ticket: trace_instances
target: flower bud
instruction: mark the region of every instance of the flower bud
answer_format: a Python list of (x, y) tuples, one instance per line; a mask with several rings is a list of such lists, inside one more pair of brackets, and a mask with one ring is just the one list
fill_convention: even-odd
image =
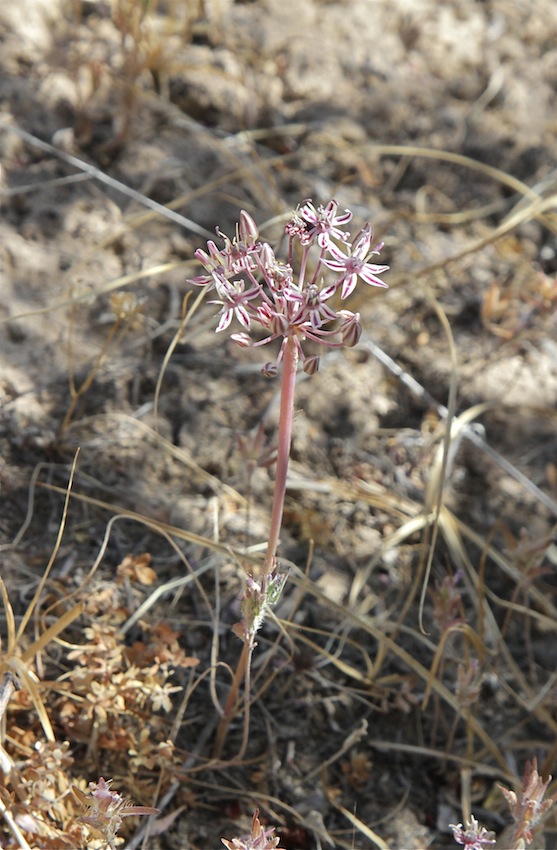
[(252, 246), (255, 244), (258, 238), (259, 234), (257, 226), (253, 219), (246, 211), (242, 210), (239, 217), (239, 235), (240, 239), (245, 245)]
[(274, 313), (271, 318), (270, 325), (270, 329), (273, 336), (283, 336), (287, 333), (289, 325), (288, 319), (285, 315), (278, 313)]
[(275, 568), (266, 578), (264, 582), (262, 582), (262, 589), (264, 592), (267, 605), (275, 605), (281, 595), (288, 577), (288, 573), (279, 573)]
[(315, 374), (319, 370), (320, 356), (310, 356), (305, 358), (303, 362), (303, 370), (306, 374), (311, 375)]
[(246, 333), (241, 332), (237, 333), (231, 334), (230, 338), (239, 345), (244, 348), (248, 348), (252, 345), (250, 336)]
[(278, 368), (276, 364), (271, 362), (267, 362), (264, 366), (260, 372), (266, 377), (271, 378), (275, 378), (278, 372)]
[(355, 314), (350, 311), (343, 310), (338, 313), (344, 320), (340, 328), (340, 331), (343, 343), (348, 347), (354, 347), (359, 341), (361, 336), (362, 330), (360, 322), (360, 313)]
[(265, 242), (262, 246), (260, 253), (260, 257), (262, 265), (264, 269), (271, 268), (275, 266), (277, 261), (276, 260), (275, 254), (272, 248), (269, 244)]

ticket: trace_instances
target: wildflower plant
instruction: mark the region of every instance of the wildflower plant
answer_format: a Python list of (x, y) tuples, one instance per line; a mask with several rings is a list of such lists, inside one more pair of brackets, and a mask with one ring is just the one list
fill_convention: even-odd
[[(546, 798), (548, 787), (552, 780), (551, 776), (544, 780), (538, 772), (536, 758), (526, 764), (521, 789), (517, 793), (500, 785), (498, 786), (508, 803), (514, 822), (504, 846), (510, 850), (521, 850), (532, 843), (536, 831), (540, 829), (547, 814), (557, 800), (557, 793)], [(481, 826), (473, 815), (465, 824), (450, 824), (455, 841), (471, 850), (482, 850), (487, 846), (496, 844), (494, 833)]]
[(496, 843), (494, 833), (481, 826), (473, 814), (465, 824), (450, 824), (455, 841), (469, 850), (480, 850)]
[(252, 821), (251, 831), (249, 835), (229, 840), (225, 839), (221, 839), (223, 845), (229, 850), (275, 850), (279, 844), (279, 838), (273, 835), (275, 829), (271, 828), (264, 829), (258, 817), (259, 813), (256, 809)]
[(123, 797), (117, 792), (111, 789), (112, 780), (107, 781), (102, 777), (95, 783), (89, 783), (91, 792), (88, 796), (75, 786), (72, 790), (74, 794), (86, 809), (86, 814), (82, 815), (80, 819), (94, 834), (102, 838), (111, 850), (116, 850), (116, 837), (124, 818), (135, 816), (160, 814), (160, 810), (156, 808), (147, 806), (137, 806), (129, 799)]
[[(278, 259), (269, 243), (259, 241), (259, 232), (251, 216), (242, 210), (234, 240), (217, 230), (224, 243), (224, 248), (220, 250), (212, 240), (207, 243), (207, 250), (197, 249), (195, 256), (205, 268), (205, 273), (191, 279), (191, 283), (205, 287), (216, 296), (208, 302), (219, 306), (217, 332), (227, 330), (235, 318), (243, 330), (231, 334), (231, 338), (243, 347), (260, 347), (277, 340), (281, 343), (277, 356), (263, 367), (264, 375), (275, 376), (282, 363), (282, 393), (277, 461), (276, 500), (264, 569), (265, 576), (273, 572), (284, 501), (284, 490), (291, 438), (293, 392), (298, 360), (306, 373), (313, 374), (319, 367), (319, 358), (304, 351), (303, 342), (309, 340), (329, 348), (353, 347), (361, 337), (360, 315), (345, 309), (333, 309), (333, 298), (338, 294), (343, 301), (353, 292), (359, 278), (369, 285), (387, 287), (379, 277), (389, 266), (371, 263), (369, 259), (380, 252), (382, 243), (372, 249), (372, 228), (366, 223), (353, 240), (343, 228), (353, 217), (348, 209), (339, 215), (336, 200), (317, 208), (307, 199), (294, 213), (284, 229), (289, 241), (285, 260)], [(311, 253), (316, 253), (314, 264), (310, 265)], [(256, 338), (256, 330), (263, 333), (261, 338)], [(297, 264), (298, 250), (302, 251)]]
[(541, 826), (546, 815), (557, 800), (557, 793), (545, 799), (548, 787), (552, 779), (551, 775), (544, 781), (537, 769), (537, 761), (535, 757), (531, 762), (527, 762), (525, 767), (522, 786), (518, 793), (499, 786), (509, 806), (515, 824), (513, 838), (516, 843), (522, 840), (527, 846), (532, 843), (536, 829)]
[(265, 364), (262, 371), (268, 377), (275, 377), (282, 366), (274, 497), (269, 537), (261, 577), (249, 578), (242, 606), (242, 622), (235, 626), (234, 631), (244, 642), (243, 652), (231, 687), (217, 736), (215, 756), (220, 754), (228, 725), (236, 707), (241, 676), (245, 675), (247, 694), (250, 660), (255, 644), (255, 636), (269, 607), (279, 598), (286, 579), (277, 569), (276, 555), (283, 514), (292, 432), (295, 381), (299, 362), (308, 375), (314, 374), (319, 369), (319, 357), (304, 350), (306, 341), (336, 349), (357, 345), (361, 335), (360, 315), (337, 305), (352, 294), (359, 280), (369, 285), (384, 288), (388, 285), (379, 276), (389, 268), (372, 261), (382, 248), (382, 243), (372, 248), (372, 228), (368, 222), (353, 238), (345, 228), (353, 218), (350, 210), (339, 211), (338, 203), (332, 199), (326, 206), (315, 206), (311, 200), (304, 200), (285, 225), (287, 244), (284, 258), (278, 258), (270, 244), (260, 240), (256, 223), (247, 212), (242, 210), (233, 240), (217, 229), (217, 233), (225, 245), (220, 249), (212, 239), (195, 253), (205, 272), (189, 281), (211, 293), (210, 303), (218, 307), (216, 333), (228, 330), (234, 322), (240, 327), (231, 333), (231, 339), (244, 348), (258, 348), (277, 341), (279, 345), (276, 357)]

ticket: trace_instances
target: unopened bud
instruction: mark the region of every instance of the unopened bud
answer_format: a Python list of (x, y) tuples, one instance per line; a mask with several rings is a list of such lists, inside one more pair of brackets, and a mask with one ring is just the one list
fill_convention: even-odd
[(265, 377), (272, 378), (276, 377), (278, 372), (278, 368), (275, 363), (269, 362), (264, 365), (261, 372)]
[(239, 332), (241, 333), (237, 333), (231, 334), (231, 339), (235, 342), (242, 347), (246, 348), (251, 346), (252, 342), (250, 336), (246, 333)]
[(274, 605), (279, 599), (281, 595), (288, 577), (288, 573), (281, 573), (274, 571), (267, 576), (264, 585), (266, 601), (267, 605)]
[(275, 254), (272, 248), (269, 244), (265, 242), (262, 246), (260, 254), (261, 262), (264, 269), (271, 268), (276, 265), (276, 259)]
[(245, 245), (252, 246), (255, 244), (258, 238), (259, 234), (257, 226), (253, 219), (246, 211), (242, 210), (240, 213), (239, 222), (239, 235), (240, 239)]
[(362, 330), (360, 322), (360, 313), (355, 314), (350, 311), (339, 311), (338, 315), (344, 318), (343, 324), (341, 326), (340, 331), (343, 342), (347, 347), (353, 347), (358, 343), (361, 337)]
[(270, 325), (270, 329), (273, 336), (284, 336), (288, 330), (289, 324), (287, 317), (285, 315), (278, 313), (272, 314)]
[(311, 356), (304, 359), (303, 364), (303, 370), (306, 374), (311, 375), (315, 374), (318, 371), (320, 362), (320, 356)]
[(222, 262), (222, 254), (217, 246), (214, 241), (210, 240), (207, 243), (208, 250), (210, 255), (215, 262)]

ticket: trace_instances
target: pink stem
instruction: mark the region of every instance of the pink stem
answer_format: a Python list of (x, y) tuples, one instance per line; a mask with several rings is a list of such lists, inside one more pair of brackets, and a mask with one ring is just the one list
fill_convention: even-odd
[(292, 432), (294, 397), (298, 357), (298, 351), (297, 340), (291, 336), (286, 341), (283, 356), (283, 363), (280, 410), (278, 429), (278, 444), (274, 498), (270, 531), (264, 566), (264, 576), (269, 575), (273, 570), (282, 522), (286, 489), (286, 482), (290, 453)]

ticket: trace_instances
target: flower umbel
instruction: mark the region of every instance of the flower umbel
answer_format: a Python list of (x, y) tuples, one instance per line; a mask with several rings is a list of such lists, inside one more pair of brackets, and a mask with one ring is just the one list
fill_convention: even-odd
[[(249, 214), (242, 210), (235, 237), (231, 239), (217, 229), (217, 234), (223, 239), (224, 247), (220, 250), (212, 240), (207, 243), (207, 250), (199, 249), (194, 253), (206, 271), (189, 282), (215, 291), (217, 297), (209, 302), (220, 306), (217, 332), (227, 329), (235, 318), (241, 327), (241, 333), (232, 333), (231, 338), (243, 347), (259, 347), (275, 340), (282, 341), (275, 362), (267, 363), (262, 371), (269, 376), (275, 375), (282, 361), (288, 340), (292, 340), (305, 371), (310, 375), (317, 371), (320, 359), (314, 355), (306, 357), (302, 344), (306, 339), (330, 348), (350, 347), (357, 343), (361, 334), (359, 315), (346, 310), (335, 309), (333, 296), (338, 295), (342, 301), (353, 292), (359, 279), (372, 286), (387, 287), (379, 276), (389, 268), (369, 262), (370, 257), (379, 253), (382, 244), (371, 250), (372, 228), (367, 223), (350, 244), (350, 234), (342, 229), (353, 218), (350, 209), (338, 214), (338, 203), (332, 199), (326, 206), (315, 206), (311, 200), (305, 200), (284, 228), (289, 241), (286, 260), (279, 260), (268, 243), (258, 241), (257, 226)], [(314, 259), (309, 273), (310, 255), (313, 251)]]

